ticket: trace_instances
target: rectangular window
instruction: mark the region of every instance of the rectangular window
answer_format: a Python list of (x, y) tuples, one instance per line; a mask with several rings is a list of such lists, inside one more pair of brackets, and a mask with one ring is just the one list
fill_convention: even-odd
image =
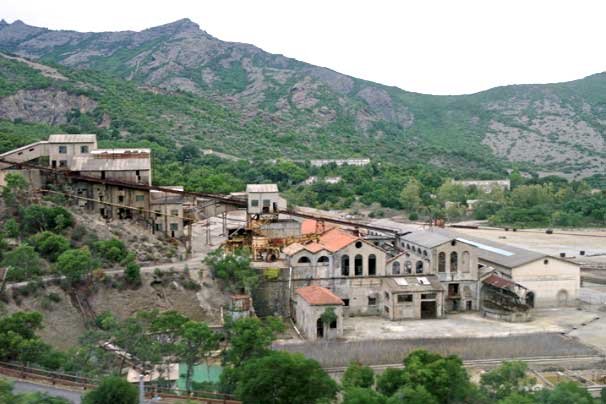
[(136, 195), (136, 201), (141, 202), (145, 200), (145, 195)]
[(251, 206), (254, 207), (258, 207), (259, 205), (259, 201), (257, 200), (251, 200)]
[(413, 295), (411, 294), (399, 294), (397, 297), (398, 304), (399, 303), (409, 303), (413, 302)]
[(123, 203), (124, 201), (124, 196), (120, 195), (119, 197), (118, 195), (118, 201), (119, 203)]
[(436, 298), (436, 294), (434, 293), (431, 293), (427, 294), (422, 294), (421, 297), (423, 299), (434, 299)]
[(376, 297), (368, 297), (368, 306), (375, 306), (377, 302), (377, 301)]
[(61, 154), (67, 154), (67, 146), (58, 146), (58, 152)]
[(84, 145), (80, 147), (80, 152), (84, 154), (89, 153), (89, 146), (85, 145)]
[(271, 203), (271, 201), (269, 200), (263, 200), (263, 207), (265, 208), (269, 208)]
[(388, 292), (385, 292), (384, 295), (386, 300), (389, 300), (390, 297)]
[(59, 163), (59, 167), (67, 167), (67, 160), (60, 160)]
[(349, 301), (351, 300), (347, 299), (342, 299), (344, 303), (344, 307), (349, 307)]
[(156, 231), (162, 231), (162, 225), (157, 223), (155, 226), (156, 227)]
[(176, 231), (180, 228), (179, 227), (178, 223), (171, 223), (170, 226), (170, 230), (172, 231)]
[(179, 215), (179, 211), (175, 209), (174, 209), (170, 211), (170, 214), (173, 216), (177, 216)]

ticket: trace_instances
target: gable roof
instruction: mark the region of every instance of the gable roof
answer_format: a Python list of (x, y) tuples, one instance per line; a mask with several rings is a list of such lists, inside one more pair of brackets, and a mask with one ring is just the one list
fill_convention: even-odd
[(248, 184), (246, 188), (246, 192), (249, 193), (279, 193), (278, 189), (277, 184)]
[(96, 134), (55, 134), (49, 136), (48, 142), (51, 143), (92, 143), (96, 142)]
[(402, 237), (402, 240), (408, 241), (424, 247), (431, 248), (436, 247), (440, 245), (451, 241), (454, 237), (449, 236), (441, 233), (441, 232), (423, 230), (413, 232)]
[(344, 305), (344, 302), (337, 296), (329, 290), (325, 288), (315, 285), (311, 285), (309, 286), (303, 287), (296, 289), (296, 293), (304, 299), (308, 304), (313, 305)]
[(360, 238), (348, 232), (338, 228), (332, 228), (321, 235), (318, 244), (320, 244), (330, 252), (335, 252), (345, 247)]

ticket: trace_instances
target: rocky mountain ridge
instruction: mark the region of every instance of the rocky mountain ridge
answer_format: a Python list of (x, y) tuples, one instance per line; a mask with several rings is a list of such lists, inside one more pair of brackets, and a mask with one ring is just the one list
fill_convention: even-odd
[[(140, 31), (85, 33), (70, 31), (56, 31), (30, 26), (20, 21), (0, 25), (0, 50), (45, 63), (64, 65), (72, 68), (97, 70), (160, 91), (189, 93), (217, 103), (240, 115), (243, 123), (261, 123), (275, 133), (266, 139), (285, 155), (293, 157), (330, 157), (334, 154), (368, 156), (378, 160), (402, 161), (419, 160), (438, 165), (476, 164), (485, 167), (497, 161), (503, 167), (520, 167), (572, 177), (582, 177), (604, 172), (606, 165), (606, 74), (599, 74), (574, 82), (544, 85), (524, 85), (501, 87), (475, 94), (460, 96), (435, 96), (412, 93), (355, 78), (279, 55), (270, 54), (252, 45), (222, 41), (212, 36), (187, 18), (172, 23)], [(241, 150), (245, 156), (251, 150)]]

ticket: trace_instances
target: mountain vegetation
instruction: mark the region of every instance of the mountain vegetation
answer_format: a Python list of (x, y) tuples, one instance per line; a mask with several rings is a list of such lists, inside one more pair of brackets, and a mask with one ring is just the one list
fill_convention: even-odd
[[(503, 168), (517, 168), (576, 177), (603, 173), (606, 150), (606, 73), (567, 83), (500, 87), (476, 94), (457, 96), (435, 96), (413, 93), (355, 78), (279, 55), (270, 54), (252, 45), (221, 41), (202, 30), (190, 20), (183, 20), (138, 32), (83, 33), (71, 31), (56, 31), (30, 26), (20, 21), (0, 26), (0, 50), (52, 65), (42, 79), (11, 79), (11, 69), (4, 73), (1, 95), (0, 116), (7, 115), (1, 105), (17, 101), (9, 97), (39, 97), (27, 92), (32, 87), (53, 87), (55, 93), (63, 88), (58, 83), (75, 85), (79, 93), (96, 101), (96, 105), (60, 96), (65, 103), (78, 103), (85, 116), (71, 117), (71, 121), (87, 121), (91, 127), (104, 126), (114, 132), (116, 140), (169, 140), (180, 145), (192, 144), (199, 148), (209, 148), (247, 158), (291, 158), (295, 159), (369, 156), (377, 160), (399, 163), (424, 162), (437, 166), (500, 173)], [(46, 123), (28, 115), (29, 123)], [(68, 71), (58, 65), (77, 69)]]

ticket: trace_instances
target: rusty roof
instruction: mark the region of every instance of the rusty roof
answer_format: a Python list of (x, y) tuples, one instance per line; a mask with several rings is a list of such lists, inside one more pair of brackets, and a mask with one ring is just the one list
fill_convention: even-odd
[(490, 285), (500, 289), (508, 289), (512, 288), (515, 284), (515, 283), (511, 281), (498, 276), (494, 274), (492, 274), (487, 278), (483, 280), (483, 282)]
[(302, 297), (308, 304), (313, 305), (344, 305), (344, 302), (337, 296), (329, 290), (325, 288), (314, 285), (303, 287), (296, 289), (296, 293)]

